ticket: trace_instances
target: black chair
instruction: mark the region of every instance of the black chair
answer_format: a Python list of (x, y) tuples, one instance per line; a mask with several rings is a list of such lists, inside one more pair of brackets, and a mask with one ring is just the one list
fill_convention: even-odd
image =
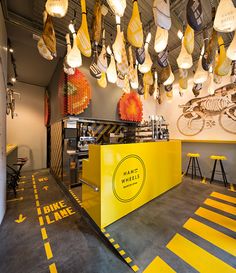
[(188, 175), (189, 170), (191, 167), (191, 177), (192, 179), (196, 177), (197, 175), (197, 171), (198, 171), (202, 181), (203, 178), (202, 173), (200, 167), (198, 160), (198, 159), (200, 156), (200, 154), (196, 153), (198, 154), (188, 153), (187, 155), (189, 158), (188, 166), (185, 174)]
[[(214, 160), (214, 164), (213, 166), (212, 173), (210, 181), (211, 184), (214, 180), (215, 174), (217, 173), (222, 175), (224, 185), (226, 188), (228, 183), (227, 179), (226, 174), (223, 164), (222, 160), (223, 161), (228, 159), (224, 156), (221, 156), (214, 155), (210, 156), (210, 159)], [(216, 170), (217, 164), (218, 160), (220, 164), (220, 170)]]

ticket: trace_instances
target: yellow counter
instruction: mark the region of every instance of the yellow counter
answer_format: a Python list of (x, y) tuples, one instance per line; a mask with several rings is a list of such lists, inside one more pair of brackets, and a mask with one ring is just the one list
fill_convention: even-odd
[(177, 185), (181, 182), (181, 141), (171, 141), (167, 142), (155, 142), (131, 144), (99, 145), (89, 145), (89, 160), (83, 160), (82, 179), (100, 189), (97, 193), (94, 189), (84, 184), (82, 187), (82, 195), (83, 207), (98, 226), (102, 228), (107, 226), (165, 192)]

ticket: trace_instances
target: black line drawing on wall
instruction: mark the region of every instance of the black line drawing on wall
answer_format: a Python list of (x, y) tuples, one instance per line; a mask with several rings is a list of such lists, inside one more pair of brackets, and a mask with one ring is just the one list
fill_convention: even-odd
[[(191, 99), (187, 103), (183, 105), (179, 105), (180, 108), (183, 108), (183, 114), (180, 115), (177, 121), (177, 125), (178, 129), (183, 135), (188, 136), (193, 136), (199, 134), (204, 129), (209, 129), (215, 126), (218, 121), (222, 129), (230, 133), (236, 134), (236, 84), (230, 84), (216, 90), (213, 95), (208, 95), (203, 97)], [(214, 117), (218, 116), (218, 120)]]

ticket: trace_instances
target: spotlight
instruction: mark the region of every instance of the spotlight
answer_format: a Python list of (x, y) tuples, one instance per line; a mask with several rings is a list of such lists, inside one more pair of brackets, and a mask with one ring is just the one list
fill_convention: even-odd
[(12, 77), (11, 80), (14, 84), (16, 82), (16, 78), (14, 77)]
[(15, 51), (11, 48), (9, 48), (9, 52), (12, 53)]

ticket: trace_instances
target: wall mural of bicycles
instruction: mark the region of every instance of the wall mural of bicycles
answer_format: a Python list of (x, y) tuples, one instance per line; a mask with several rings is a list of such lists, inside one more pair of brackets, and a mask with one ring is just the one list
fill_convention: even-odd
[(217, 121), (222, 129), (232, 134), (236, 134), (236, 84), (229, 84), (215, 91), (214, 95), (210, 95), (189, 100), (186, 104), (178, 106), (183, 109), (183, 113), (179, 117), (177, 121), (177, 126), (180, 133), (186, 136), (193, 136), (198, 134), (205, 129), (213, 128), (216, 124)]

